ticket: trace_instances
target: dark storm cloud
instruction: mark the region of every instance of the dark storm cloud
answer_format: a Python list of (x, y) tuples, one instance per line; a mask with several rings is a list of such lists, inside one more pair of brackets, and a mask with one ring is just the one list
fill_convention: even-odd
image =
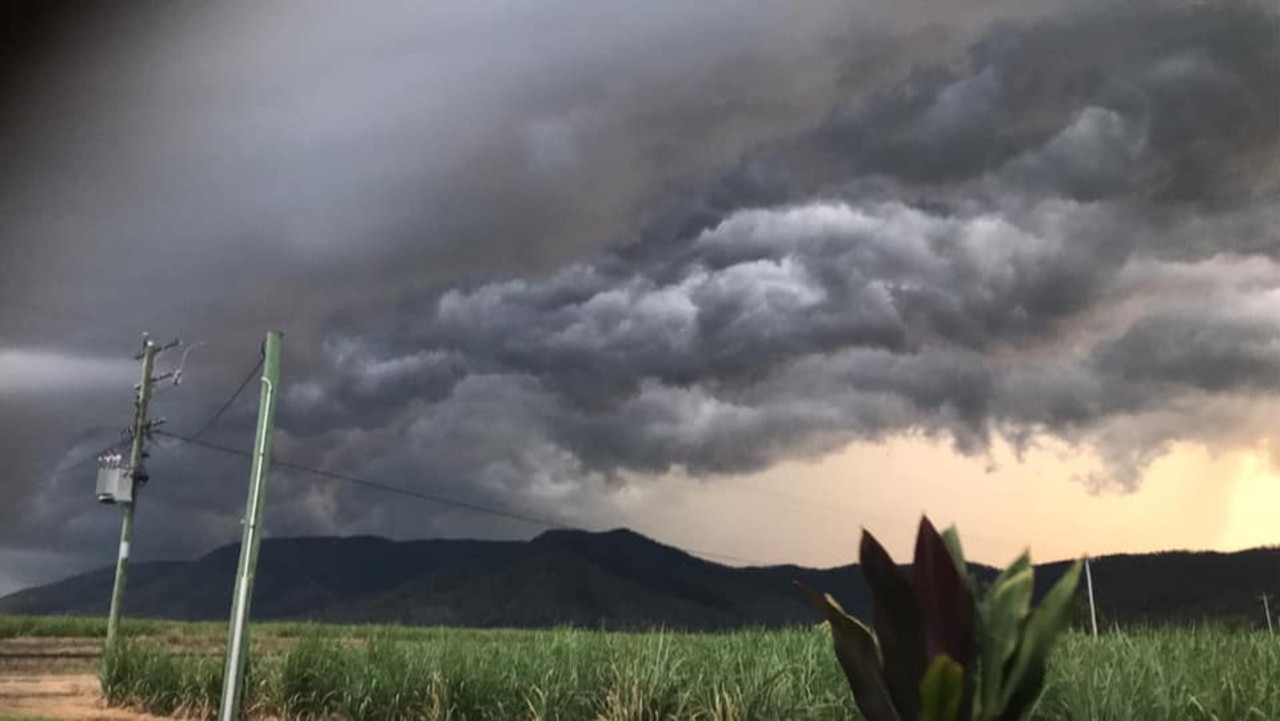
[[(1132, 488), (1146, 465), (1174, 440), (1220, 444), (1250, 440), (1262, 393), (1274, 390), (1280, 310), (1280, 173), (1280, 27), (1273, 13), (1246, 4), (1094, 3), (993, 25), (959, 57), (946, 48), (964, 34), (920, 26), (911, 13), (823, 8), (800, 14), (766, 4), (738, 14), (641, 12), (634, 27), (589, 15), (602, 37), (589, 41), (550, 23), (544, 47), (515, 32), (484, 32), (486, 11), (438, 18), (460, 38), (434, 38), (450, 51), (417, 58), (420, 37), (366, 47), (331, 46), (333, 17), (309, 18), (320, 36), (292, 55), (271, 42), (272, 24), (240, 38), (250, 60), (213, 62), (200, 89), (157, 96), (196, 104), (155, 125), (154, 154), (138, 158), (143, 188), (176, 183), (179, 202), (146, 216), (131, 258), (165, 246), (172, 228), (195, 226), (209, 241), (165, 280), (190, 309), (210, 300), (226, 348), (256, 350), (258, 327), (269, 320), (291, 332), (277, 446), (281, 457), (456, 497), (570, 520), (583, 516), (620, 483), (673, 470), (701, 475), (747, 472), (837, 449), (855, 440), (924, 433), (979, 455), (999, 436), (1024, 449), (1049, 436), (1094, 450), (1104, 464), (1090, 482)], [(521, 527), (375, 496), (284, 470), (274, 476), (275, 532), (518, 533)], [(190, 548), (236, 535), (242, 472), (238, 463), (174, 445), (152, 461), (193, 482), (154, 487), (140, 512)], [(71, 511), (86, 482), (55, 472), (26, 503), (28, 524), (72, 520), (62, 537), (69, 547), (110, 535), (111, 519)], [(12, 283), (22, 267), (78, 265), (31, 242), (1, 274)], [(119, 238), (136, 212), (104, 212), (120, 189), (89, 202), (63, 187)], [(475, 38), (511, 40), (489, 64), (461, 46)], [(228, 414), (225, 437), (242, 441), (254, 411), (246, 404)], [(221, 349), (219, 388), (233, 385), (245, 354)], [(380, 39), (411, 11), (356, 23)], [(94, 144), (84, 162), (107, 168), (119, 158)], [(18, 216), (32, 228), (51, 227), (52, 211)], [(6, 196), (13, 208), (39, 206), (33, 192)], [(323, 77), (306, 59), (347, 71)]]
[[(1149, 435), (1123, 428), (1202, 393), (1228, 395), (1272, 388), (1276, 374), (1276, 247), (1261, 223), (1276, 197), (1274, 178), (1237, 172), (1250, 155), (1277, 147), (1276, 18), (1237, 6), (1180, 8), (1152, 4), (991, 31), (972, 51), (965, 68), (922, 68), (903, 85), (838, 108), (812, 132), (768, 144), (652, 221), (627, 247), (544, 278), (485, 281), (409, 302), (388, 335), (337, 335), (331, 350), (333, 372), (293, 387), (284, 422), (298, 437), (338, 437), (353, 421), (328, 409), (378, 416), (380, 449), (414, 449), (427, 482), (483, 485), (496, 476), (514, 491), (541, 474), (569, 483), (630, 473), (733, 473), (760, 469), (785, 458), (828, 451), (852, 440), (918, 431), (950, 437), (963, 452), (983, 453), (997, 432), (1023, 447), (1040, 433), (1094, 445), (1122, 484), (1136, 482), (1142, 467), (1172, 440), (1218, 442), (1227, 435), (1167, 422)], [(1132, 291), (1135, 273), (1176, 274), (1167, 256), (1209, 263), (1197, 242), (1222, 252), (1259, 244), (1261, 271), (1221, 266), (1209, 287), (1259, 309), (1247, 320), (1216, 312), (1170, 314), (1157, 306), (1130, 317), (1096, 318)], [(1190, 213), (1198, 220), (1198, 236), (1164, 232), (1171, 218)], [(1231, 201), (1225, 190), (1269, 186), (1254, 202)], [(1138, 444), (1123, 453), (1106, 439), (1122, 436)]]
[[(129, 382), (100, 372), (110, 359), (132, 356), (140, 331), (207, 342), (190, 357), (186, 384), (155, 403), (172, 428), (195, 428), (214, 410), (253, 361), (266, 326), (289, 334), (288, 371), (303, 375), (324, 359), (322, 321), (333, 318), (365, 327), (409, 288), (431, 288), (479, 273), (546, 272), (621, 235), (666, 182), (728, 163), (751, 145), (822, 113), (836, 88), (870, 81), (838, 67), (858, 30), (849, 28), (857, 12), (845, 3), (815, 3), (798, 15), (780, 3), (634, 6), (623, 11), (570, 1), (523, 8), (503, 3), (431, 4), (389, 2), (368, 13), (341, 3), (232, 3), (216, 6), (155, 3), (51, 9), (40, 3), (7, 8), (5, 55), (0, 133), (0, 216), (5, 218), (0, 254), (1, 295), (26, 305), (0, 304), (0, 348), (11, 385), (37, 400), (0, 404), (13, 495), (25, 500), (0, 509), (0, 526), (26, 539), (39, 524), (102, 511), (84, 507), (91, 469), (79, 468), (74, 480), (45, 477), (62, 458), (67, 466), (95, 448), (68, 445), (69, 436), (92, 426), (100, 448), (128, 418)], [(327, 395), (333, 414), (355, 424), (375, 424), (384, 401), (367, 382)], [(405, 391), (429, 396), (438, 385), (425, 370)], [(212, 507), (226, 511), (236, 503), (220, 478)], [(252, 423), (252, 410), (236, 409), (226, 419), (232, 429)], [(80, 394), (50, 393), (53, 374)], [(18, 524), (24, 508), (39, 506), (41, 520)], [(155, 489), (152, 504), (164, 505), (168, 490)], [(31, 358), (56, 359), (33, 372)]]
[(1147, 316), (1134, 323), (1119, 338), (1098, 348), (1096, 361), (1100, 369), (1133, 384), (1162, 384), (1187, 387), (1210, 392), (1250, 390), (1268, 393), (1280, 388), (1280, 324), (1274, 316), (1244, 319), (1213, 309)]

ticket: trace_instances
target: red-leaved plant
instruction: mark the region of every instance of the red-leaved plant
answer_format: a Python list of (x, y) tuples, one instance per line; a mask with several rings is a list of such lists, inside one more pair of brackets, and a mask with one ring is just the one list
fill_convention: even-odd
[(982, 599), (976, 598), (976, 586), (967, 570), (959, 538), (953, 526), (940, 535), (926, 517), (920, 523), (910, 576), (902, 571), (872, 534), (863, 531), (860, 552), (861, 570), (872, 593), (874, 612), (871, 628), (846, 613), (832, 597), (797, 583), (828, 621), (836, 655), (851, 688), (856, 704), (868, 721), (1016, 721), (1028, 715), (1043, 689), (1049, 649), (1066, 623), (1081, 569), (1077, 561), (1033, 609), (1031, 604), (1034, 578), (1029, 556), (1026, 552), (1001, 573)]

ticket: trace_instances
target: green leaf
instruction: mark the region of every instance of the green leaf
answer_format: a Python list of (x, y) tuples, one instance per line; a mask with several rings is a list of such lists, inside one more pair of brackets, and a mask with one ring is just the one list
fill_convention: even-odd
[(930, 665), (920, 685), (921, 707), (920, 721), (959, 721), (964, 683), (964, 673), (961, 665), (953, 659), (945, 655), (936, 656)]
[(1024, 550), (1000, 575), (993, 584), (993, 588), (1003, 582), (1024, 570), (1032, 568), (1029, 551)]
[[(942, 532), (941, 536), (973, 601), (974, 606), (973, 635), (975, 646), (984, 636), (982, 613), (978, 611), (977, 601), (979, 593), (977, 581), (969, 571), (957, 528), (952, 524)], [(979, 677), (976, 666), (980, 649), (976, 649), (964, 670), (964, 695), (960, 706), (967, 714), (972, 715)]]
[(1021, 718), (1038, 697), (1043, 686), (1048, 654), (1057, 636), (1066, 624), (1082, 566), (1077, 560), (1044, 597), (1039, 605), (1028, 617), (1022, 635), (1021, 642), (1005, 680), (1002, 695), (1003, 708), (999, 721), (1014, 721)]
[(902, 721), (886, 687), (881, 664), (882, 660), (875, 638), (866, 626), (846, 613), (836, 600), (828, 594), (819, 594), (801, 583), (794, 582), (824, 616), (830, 625), (835, 653), (852, 691), (856, 704), (867, 721)]
[(942, 540), (954, 561), (959, 574), (972, 585), (959, 536), (956, 527), (953, 525), (946, 528), (941, 534)]
[(873, 624), (883, 657), (885, 683), (896, 707), (904, 719), (912, 721), (919, 716), (919, 684), (925, 673), (926, 660), (918, 612), (912, 587), (902, 570), (894, 563), (885, 549), (870, 533), (863, 531), (860, 548), (860, 567), (874, 600)]
[(1018, 646), (1021, 630), (1029, 613), (1033, 590), (1034, 573), (1029, 564), (1016, 562), (1010, 569), (1014, 574), (1003, 573), (989, 591), (982, 604), (982, 616), (983, 636), (981, 654), (981, 675), (978, 692), (980, 719), (988, 721), (998, 718), (1003, 708), (1003, 672)]

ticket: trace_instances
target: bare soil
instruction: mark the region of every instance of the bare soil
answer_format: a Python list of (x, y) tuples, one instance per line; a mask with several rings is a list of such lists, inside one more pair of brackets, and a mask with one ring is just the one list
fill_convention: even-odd
[(104, 706), (96, 673), (102, 650), (102, 639), (41, 637), (37, 638), (14, 638), (0, 640), (0, 721), (11, 718), (30, 719), (133, 720), (159, 718), (154, 716)]
[[(0, 640), (0, 721), (11, 719), (86, 719), (90, 720), (157, 719), (161, 717), (106, 706), (102, 699), (97, 675), (102, 651), (102, 638), (19, 637)], [(159, 645), (171, 653), (222, 655), (226, 640), (220, 636), (195, 636), (176, 634), (142, 637), (139, 642)], [(297, 639), (260, 636), (251, 639), (255, 653), (281, 653), (296, 644)]]
[(107, 708), (102, 701), (97, 676), (89, 674), (12, 675), (6, 672), (0, 675), (0, 718), (76, 719), (94, 721), (108, 721), (158, 719), (157, 717), (121, 709)]
[(102, 642), (96, 639), (47, 637), (43, 638), (14, 638), (0, 640), (0, 679), (7, 679), (14, 676), (54, 674), (91, 674), (96, 672), (101, 654)]

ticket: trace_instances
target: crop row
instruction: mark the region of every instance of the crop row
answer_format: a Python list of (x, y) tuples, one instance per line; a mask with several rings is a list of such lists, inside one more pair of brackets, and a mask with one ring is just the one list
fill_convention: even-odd
[[(529, 720), (770, 719), (820, 720), (858, 717), (823, 628), (717, 634), (616, 634), (577, 630), (484, 632), (431, 629), (378, 629), (355, 645), (337, 628), (315, 627), (286, 652), (251, 659), (247, 703), (254, 715), (294, 718)], [(1280, 719), (1280, 642), (1273, 636), (1190, 629), (1109, 634), (1097, 639), (1069, 633), (1052, 659), (1047, 688), (1031, 718), (1056, 720), (1235, 719)], [(176, 655), (140, 638), (103, 664), (103, 688), (109, 702), (166, 714), (208, 717), (217, 704), (222, 672), (221, 658), (209, 655)]]

